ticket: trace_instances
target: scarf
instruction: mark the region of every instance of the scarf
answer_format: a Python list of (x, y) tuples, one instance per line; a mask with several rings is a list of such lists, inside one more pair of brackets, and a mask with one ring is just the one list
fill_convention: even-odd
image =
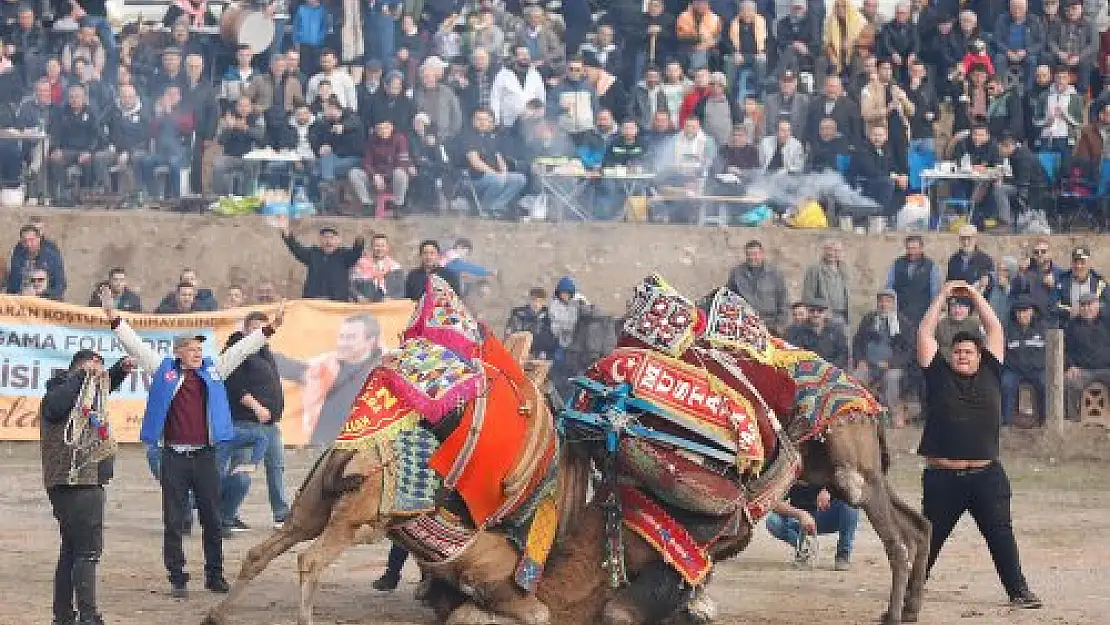
[(889, 333), (888, 336), (892, 338), (900, 334), (900, 328), (897, 311), (886, 313), (880, 313), (875, 316), (875, 331), (882, 334), (884, 323)]
[(382, 293), (387, 293), (385, 280), (387, 275), (392, 272), (402, 268), (395, 260), (388, 256), (379, 260), (375, 260), (369, 257), (363, 256), (352, 269), (352, 279), (358, 281), (367, 281), (371, 282), (380, 289)]
[(202, 27), (204, 25), (206, 10), (206, 6), (203, 1), (198, 4), (194, 4), (189, 0), (176, 0), (175, 5), (189, 18), (191, 22), (190, 26), (194, 28)]

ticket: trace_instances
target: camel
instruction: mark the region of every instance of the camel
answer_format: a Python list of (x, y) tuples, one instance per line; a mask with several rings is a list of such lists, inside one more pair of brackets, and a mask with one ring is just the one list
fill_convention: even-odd
[[(505, 536), (483, 530), (472, 547), (446, 564), (420, 564), (432, 581), (425, 596), (437, 615), (447, 625), (583, 625), (601, 622), (611, 625), (638, 625), (658, 622), (683, 613), (697, 622), (710, 622), (716, 609), (701, 585), (697, 590), (685, 586), (648, 543), (627, 529), (622, 533), (630, 584), (618, 589), (609, 588), (608, 573), (600, 566), (606, 556), (602, 540), (605, 514), (596, 500), (587, 504), (585, 496), (592, 460), (575, 444), (562, 445), (558, 480), (560, 496), (558, 538), (536, 593), (528, 595), (515, 585), (512, 575), (520, 554)], [(382, 481), (365, 478), (381, 471), (389, 459), (371, 452), (332, 450), (324, 454), (305, 480), (283, 528), (249, 551), (227, 597), (207, 614), (204, 625), (224, 625), (228, 612), (250, 584), (273, 560), (300, 542), (314, 541), (298, 558), (301, 591), (298, 625), (310, 625), (319, 576), (345, 549), (359, 542), (378, 541), (397, 519), (381, 516)], [(916, 621), (921, 608), (929, 541), (929, 522), (897, 496), (886, 479), (889, 458), (882, 426), (873, 419), (846, 418), (831, 424), (819, 437), (800, 444), (806, 482), (828, 486), (835, 496), (864, 510), (882, 540), (892, 571), (892, 586), (883, 625)], [(751, 527), (745, 527), (733, 538), (716, 543), (709, 552), (717, 563), (741, 553), (752, 537)], [(531, 338), (513, 336), (505, 345), (523, 363)], [(529, 361), (525, 368), (537, 389), (543, 384), (549, 368)], [(785, 415), (783, 424), (788, 432), (799, 430), (805, 415)], [(541, 417), (553, 419), (546, 408)]]

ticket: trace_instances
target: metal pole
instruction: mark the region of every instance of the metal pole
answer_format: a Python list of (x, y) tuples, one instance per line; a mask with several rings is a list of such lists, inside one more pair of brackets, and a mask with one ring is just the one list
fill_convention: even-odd
[(1046, 423), (1058, 434), (1063, 434), (1065, 417), (1065, 381), (1064, 334), (1062, 329), (1049, 329), (1047, 333), (1046, 360)]

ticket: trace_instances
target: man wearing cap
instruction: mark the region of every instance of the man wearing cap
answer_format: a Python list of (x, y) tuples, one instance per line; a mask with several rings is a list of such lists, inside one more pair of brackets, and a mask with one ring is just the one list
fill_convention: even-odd
[[(933, 527), (926, 576), (933, 569), (942, 547), (965, 512), (970, 512), (985, 540), (999, 578), (1013, 608), (1042, 608), (1042, 602), (1030, 589), (1023, 574), (1011, 518), (1011, 485), (999, 458), (1001, 413), (1001, 380), (1005, 350), (1004, 332), (1001, 323), (982, 294), (962, 282), (947, 282), (932, 302), (921, 323), (916, 337), (918, 362), (926, 375), (925, 422), (918, 453), (925, 461), (922, 509)], [(971, 299), (985, 329), (983, 336), (962, 332), (955, 336), (951, 348), (943, 348), (936, 339), (938, 321), (945, 303), (954, 297)]]
[(965, 224), (959, 228), (958, 234), (960, 249), (950, 257), (947, 267), (947, 281), (962, 280), (975, 287), (983, 293), (989, 284), (990, 276), (994, 269), (994, 263), (990, 256), (978, 248), (976, 239), (977, 231), (976, 226), (969, 224)]
[(806, 347), (820, 356), (827, 361), (847, 371), (850, 367), (849, 349), (844, 328), (839, 322), (830, 320), (827, 301), (821, 297), (811, 297), (804, 301), (808, 310), (807, 320), (812, 332), (812, 344)]
[(894, 409), (901, 398), (901, 385), (905, 370), (909, 366), (913, 356), (913, 342), (910, 321), (897, 310), (897, 297), (893, 289), (882, 289), (877, 293), (875, 310), (864, 315), (853, 338), (852, 351), (855, 362), (855, 375), (871, 385), (879, 385), (881, 402), (889, 408)]
[(103, 548), (103, 525), (105, 502), (104, 487), (113, 476), (114, 454), (97, 462), (86, 462), (74, 472), (71, 464), (75, 450), (68, 439), (70, 432), (67, 423), (80, 397), (81, 390), (89, 376), (108, 376), (109, 391), (116, 391), (134, 366), (130, 358), (121, 359), (106, 372), (102, 357), (92, 350), (80, 350), (73, 357), (68, 369), (60, 372), (46, 382), (46, 391), (40, 404), (40, 443), (44, 484), (61, 533), (61, 547), (53, 583), (53, 625), (103, 625), (96, 598), (96, 570)]
[(327, 299), (344, 302), (349, 300), (350, 296), (349, 278), (351, 269), (361, 257), (364, 249), (364, 239), (360, 236), (356, 238), (352, 247), (341, 247), (339, 233), (334, 227), (326, 226), (319, 231), (319, 245), (308, 247), (301, 244), (286, 226), (282, 231), (282, 238), (289, 250), (297, 260), (306, 266), (306, 275), (301, 297), (308, 299)]
[(1050, 294), (1050, 305), (1062, 328), (1069, 317), (1075, 317), (1079, 312), (1074, 305), (1082, 295), (1090, 294), (1105, 305), (1107, 296), (1106, 283), (1100, 275), (1090, 267), (1091, 250), (1086, 246), (1076, 246), (1072, 252), (1071, 268), (1061, 274)]
[(1078, 297), (1075, 312), (1064, 328), (1065, 338), (1065, 371), (1066, 415), (1070, 418), (1080, 418), (1080, 401), (1087, 386), (1096, 381), (1110, 386), (1110, 324), (1102, 310), (1103, 303), (1094, 293), (1084, 293)]
[(970, 299), (965, 297), (953, 297), (948, 299), (946, 314), (937, 324), (936, 340), (943, 350), (951, 349), (954, 338), (960, 333), (974, 336), (983, 336), (979, 318), (971, 313), (972, 303)]
[(1002, 425), (1012, 425), (1018, 402), (1019, 386), (1024, 383), (1033, 386), (1036, 399), (1035, 414), (1043, 420), (1045, 413), (1045, 362), (1046, 332), (1044, 324), (1032, 299), (1027, 296), (1019, 296), (1014, 302), (1011, 308), (1011, 315), (1005, 328), (1006, 346), (1006, 357), (1001, 381), (1002, 399)]
[(199, 513), (205, 559), (205, 589), (225, 594), (230, 589), (224, 577), (220, 499), (221, 462), (225, 461), (223, 445), (233, 440), (235, 436), (224, 380), (250, 355), (259, 351), (283, 320), (283, 312), (280, 308), (272, 324), (258, 329), (215, 359), (202, 355), (204, 335), (182, 334), (173, 338), (173, 356), (162, 356), (141, 339), (115, 309), (113, 300), (105, 287), (101, 299), (104, 311), (125, 350), (152, 379), (139, 438), (148, 445), (159, 445), (162, 449), (160, 476), (164, 525), (163, 556), (174, 598), (187, 598), (187, 576), (181, 535), (189, 513), (188, 494), (193, 491)]
[(779, 92), (766, 96), (766, 102), (764, 114), (764, 135), (774, 135), (778, 127), (778, 121), (785, 120), (791, 122), (794, 137), (803, 138), (807, 136), (806, 118), (809, 108), (809, 96), (797, 93), (797, 74), (790, 69), (781, 73), (779, 84)]

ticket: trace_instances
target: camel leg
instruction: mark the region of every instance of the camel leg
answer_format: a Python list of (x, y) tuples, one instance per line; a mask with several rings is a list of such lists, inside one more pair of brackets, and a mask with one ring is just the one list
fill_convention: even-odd
[(660, 559), (655, 559), (638, 570), (635, 576), (626, 587), (620, 590), (606, 605), (603, 612), (603, 624), (608, 625), (643, 625), (660, 622), (672, 616), (691, 599), (690, 588), (672, 567)]
[(924, 598), (924, 588), (926, 580), (931, 530), (930, 524), (923, 514), (905, 502), (890, 487), (888, 482), (886, 488), (891, 498), (895, 513), (900, 516), (900, 527), (905, 541), (910, 544), (911, 566), (909, 581), (901, 622), (917, 622)]
[(357, 523), (343, 519), (343, 515), (334, 514), (331, 522), (310, 547), (298, 556), (298, 568), (300, 575), (301, 596), (298, 621), (298, 625), (312, 625), (314, 598), (322, 572), (349, 547), (353, 545), (361, 522)]
[(900, 516), (897, 512), (882, 469), (883, 446), (877, 424), (861, 421), (848, 421), (831, 426), (825, 433), (828, 468), (832, 468), (829, 484), (835, 491), (836, 496), (849, 504), (863, 509), (883, 544), (891, 570), (892, 579), (888, 607), (882, 618), (885, 625), (893, 625), (901, 622), (910, 574), (910, 553), (899, 524)]
[(267, 539), (249, 550), (242, 564), (237, 578), (233, 581), (229, 594), (209, 611), (201, 625), (220, 625), (225, 622), (226, 616), (231, 606), (237, 602), (252, 580), (262, 573), (272, 561), (300, 542), (313, 539), (315, 535), (310, 535), (291, 525), (287, 525), (281, 529), (276, 531)]

